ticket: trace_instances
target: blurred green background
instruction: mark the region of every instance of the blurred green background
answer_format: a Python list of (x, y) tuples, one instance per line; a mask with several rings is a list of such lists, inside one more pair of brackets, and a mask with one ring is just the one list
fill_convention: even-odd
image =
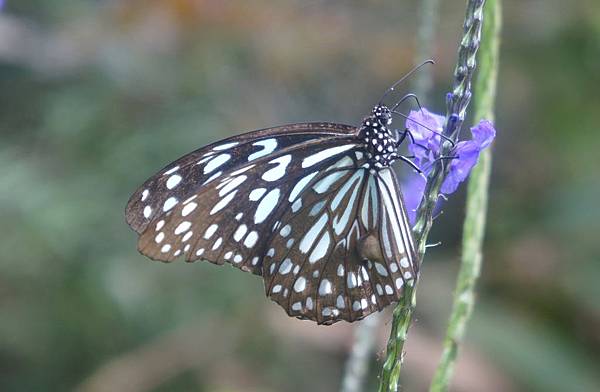
[[(166, 265), (147, 260), (136, 252), (136, 235), (125, 224), (123, 210), (129, 195), (151, 174), (179, 156), (209, 142), (246, 130), (290, 122), (326, 120), (357, 124), (387, 87), (415, 64), (418, 1), (262, 0), (147, 0), (143, 1), (4, 0), (0, 18), (0, 391), (55, 391), (77, 389), (85, 391), (333, 391), (338, 389), (354, 325), (323, 327), (286, 317), (279, 307), (264, 298), (261, 279), (230, 268), (203, 263)], [(596, 1), (506, 0), (497, 115), (497, 135), (484, 266), (476, 310), (460, 358), (452, 391), (600, 391), (600, 174), (600, 7)], [(424, 391), (439, 356), (457, 267), (465, 189), (449, 200), (430, 238), (444, 244), (429, 251), (421, 277), (417, 318), (410, 333), (402, 390)], [(443, 113), (444, 93), (450, 89), (465, 0), (442, 1), (431, 57), (435, 58), (432, 93), (420, 99), (429, 109)], [(378, 351), (380, 359), (389, 327), (389, 313), (380, 331)], [(373, 358), (368, 390), (373, 390), (380, 361)]]

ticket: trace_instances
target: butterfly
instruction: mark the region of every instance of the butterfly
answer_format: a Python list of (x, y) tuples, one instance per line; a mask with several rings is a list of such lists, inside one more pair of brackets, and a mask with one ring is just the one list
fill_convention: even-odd
[(138, 250), (151, 259), (169, 262), (181, 257), (188, 262), (203, 260), (220, 265), (225, 263), (262, 277), (266, 295), (283, 307), (289, 316), (316, 321), (320, 324), (332, 324), (341, 320), (353, 322), (400, 300), (407, 285), (413, 285), (418, 273), (418, 259), (401, 192), (392, 165), (397, 160), (408, 160), (397, 152), (408, 131), (392, 130), (392, 111), (380, 101), (358, 127), (328, 122), (298, 123), (257, 130), (219, 141), (192, 152), (171, 163), (150, 178), (132, 194), (126, 208), (126, 221), (139, 235)]

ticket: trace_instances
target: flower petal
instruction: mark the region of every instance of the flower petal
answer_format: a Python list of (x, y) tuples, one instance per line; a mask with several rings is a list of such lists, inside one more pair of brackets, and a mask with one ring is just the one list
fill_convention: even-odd
[(468, 176), (471, 170), (477, 162), (481, 151), (485, 148), (489, 146), (495, 137), (496, 132), (492, 124), (488, 120), (483, 120), (471, 129), (472, 136), (472, 140), (458, 142), (452, 154), (458, 158), (453, 159), (450, 165), (449, 172), (442, 185), (441, 192), (445, 194), (450, 194), (456, 191), (460, 183), (464, 181)]
[(414, 225), (416, 216), (416, 211), (420, 203), (425, 189), (426, 181), (422, 176), (418, 175), (411, 175), (408, 179), (402, 186), (403, 200), (404, 200), (407, 213), (411, 226)]
[(458, 143), (453, 153), (457, 158), (453, 159), (450, 164), (450, 168), (448, 174), (443, 183), (440, 191), (445, 194), (450, 194), (456, 191), (460, 183), (464, 181), (468, 176), (472, 168), (477, 162), (480, 151), (479, 147), (474, 141), (464, 141)]
[(405, 124), (406, 128), (410, 131), (415, 143), (408, 144), (408, 149), (414, 157), (415, 162), (420, 168), (424, 168), (428, 164), (433, 161), (439, 152), (440, 146), (440, 136), (429, 129), (432, 129), (438, 132), (442, 132), (444, 121), (444, 117), (431, 112), (424, 108), (422, 110), (412, 111), (409, 114)]
[(493, 125), (490, 121), (486, 120), (481, 120), (477, 125), (471, 128), (471, 132), (474, 140), (478, 143), (481, 149), (488, 147), (496, 136), (496, 131)]

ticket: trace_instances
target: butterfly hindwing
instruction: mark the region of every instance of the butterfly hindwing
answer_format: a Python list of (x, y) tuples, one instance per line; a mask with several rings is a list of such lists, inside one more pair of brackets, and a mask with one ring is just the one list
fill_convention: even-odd
[[(304, 191), (291, 200), (292, 208), (285, 211), (262, 264), (267, 294), (287, 311), (289, 315), (328, 324), (341, 320), (353, 321), (379, 310), (400, 298), (405, 283), (403, 275), (407, 270), (413, 271), (411, 230), (402, 223), (403, 205), (389, 200), (390, 194), (382, 195), (381, 191), (397, 190), (394, 173), (389, 169), (374, 172), (363, 167), (353, 170), (331, 172), (331, 168), (324, 167), (318, 176), (305, 175), (311, 179)], [(389, 235), (397, 235), (396, 243)]]

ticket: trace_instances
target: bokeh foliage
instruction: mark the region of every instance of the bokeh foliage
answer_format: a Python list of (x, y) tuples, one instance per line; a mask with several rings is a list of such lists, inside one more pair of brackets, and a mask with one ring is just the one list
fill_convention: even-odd
[[(344, 345), (322, 337), (327, 332), (295, 320), (281, 319), (277, 307), (264, 299), (261, 281), (231, 268), (181, 263), (166, 265), (147, 261), (135, 251), (136, 236), (124, 224), (123, 209), (130, 192), (155, 170), (196, 147), (243, 130), (302, 120), (332, 120), (356, 124), (386, 87), (413, 64), (416, 1), (271, 1), (165, 0), (144, 1), (6, 0), (0, 19), (0, 272), (0, 390), (71, 390), (117, 359), (133, 358), (133, 364), (160, 358), (157, 368), (181, 366), (150, 386), (159, 390), (336, 390), (342, 370)], [(600, 7), (592, 0), (520, 2), (506, 1), (497, 113), (497, 138), (483, 276), (475, 315), (467, 336), (467, 350), (488, 362), (502, 384), (514, 390), (583, 391), (600, 389), (600, 305), (600, 279), (599, 132)], [(452, 198), (430, 237), (445, 244), (430, 251), (421, 282), (416, 330), (440, 344), (455, 274), (462, 208), (461, 195)], [(435, 45), (435, 92), (425, 106), (442, 112), (444, 92), (448, 90), (464, 4), (457, 0), (444, 2)], [(409, 345), (404, 383), (409, 391), (427, 384), (426, 371), (409, 361), (425, 348)], [(481, 374), (476, 367), (458, 368), (457, 378), (477, 379)], [(183, 336), (191, 348), (182, 343), (174, 337)]]

